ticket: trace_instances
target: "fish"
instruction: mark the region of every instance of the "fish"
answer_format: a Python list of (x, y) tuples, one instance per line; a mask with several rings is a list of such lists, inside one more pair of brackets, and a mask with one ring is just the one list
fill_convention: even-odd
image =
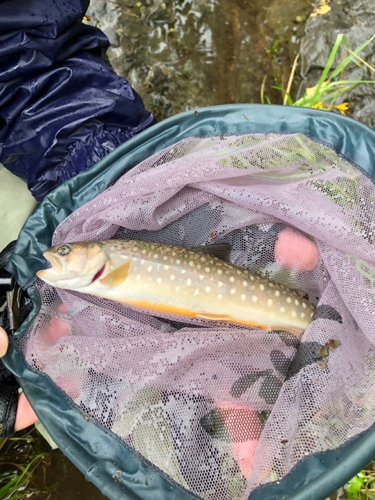
[(51, 286), (83, 293), (151, 311), (155, 314), (161, 313), (239, 325), (266, 330), (284, 330), (299, 334), (307, 328), (313, 317), (315, 306), (297, 291), (289, 289), (283, 285), (225, 261), (217, 250), (221, 245), (210, 245), (194, 248), (151, 242), (131, 240), (110, 240), (59, 244), (49, 249), (43, 255), (52, 267), (36, 272), (37, 276)]

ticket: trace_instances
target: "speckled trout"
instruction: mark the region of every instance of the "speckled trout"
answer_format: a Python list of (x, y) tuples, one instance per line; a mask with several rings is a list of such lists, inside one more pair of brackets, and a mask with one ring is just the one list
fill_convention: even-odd
[(311, 321), (315, 307), (299, 293), (249, 271), (235, 266), (216, 256), (215, 245), (211, 245), (197, 249), (150, 242), (127, 240), (110, 240), (104, 241), (62, 244), (49, 249), (43, 254), (52, 267), (37, 272), (37, 276), (54, 287), (72, 290), (153, 311), (224, 322), (271, 330), (286, 330), (298, 333), (306, 329)]

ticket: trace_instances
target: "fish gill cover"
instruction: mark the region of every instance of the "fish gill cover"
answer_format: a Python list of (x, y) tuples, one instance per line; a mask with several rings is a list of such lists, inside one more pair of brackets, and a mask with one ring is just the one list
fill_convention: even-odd
[[(334, 449), (367, 428), (375, 421), (374, 387), (375, 383), (375, 306), (374, 187), (370, 179), (328, 147), (301, 135), (253, 134), (241, 136), (189, 137), (141, 162), (94, 199), (76, 210), (57, 227), (53, 239), (54, 246), (71, 242), (121, 239), (164, 243), (188, 247), (218, 243), (231, 244), (230, 262), (307, 294), (317, 308), (300, 341), (286, 331), (268, 331), (194, 318), (182, 319), (172, 314), (154, 313), (101, 298), (55, 288), (39, 280), (37, 284), (42, 301), (41, 310), (20, 344), (29, 365), (47, 374), (78, 405), (158, 469), (195, 495), (208, 500), (244, 500), (257, 485), (282, 478), (307, 454)], [(292, 230), (319, 250), (314, 259), (297, 268), (277, 258), (280, 232)]]

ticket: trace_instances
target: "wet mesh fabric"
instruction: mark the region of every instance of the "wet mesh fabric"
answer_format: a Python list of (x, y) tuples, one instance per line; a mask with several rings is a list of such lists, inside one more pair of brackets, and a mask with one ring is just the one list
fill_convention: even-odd
[[(290, 135), (256, 134), (236, 136), (188, 138), (155, 154), (122, 176), (116, 183), (65, 219), (55, 230), (53, 244), (116, 238), (152, 241), (186, 246), (231, 243), (231, 262), (308, 294), (317, 307), (313, 320), (300, 339), (288, 332), (270, 332), (208, 321), (155, 314), (99, 298), (53, 288), (37, 280), (42, 305), (38, 315), (21, 343), (28, 364), (45, 373), (82, 409), (122, 439), (132, 449), (173, 480), (204, 500), (244, 500), (257, 485), (283, 478), (306, 454), (335, 449), (375, 422), (375, 260), (374, 229), (375, 189), (370, 178), (327, 146), (314, 142), (301, 134)], [(320, 254), (314, 269), (301, 271), (282, 267), (274, 258), (274, 247), (279, 233), (288, 227), (314, 240)]]

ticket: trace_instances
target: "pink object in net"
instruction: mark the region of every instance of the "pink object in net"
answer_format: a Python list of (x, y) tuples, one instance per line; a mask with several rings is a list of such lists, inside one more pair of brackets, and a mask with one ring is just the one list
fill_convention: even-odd
[(287, 228), (278, 235), (275, 245), (274, 253), (275, 255), (275, 261), (282, 267), (298, 271), (312, 271), (318, 263), (319, 257), (319, 252), (316, 244), (300, 233), (290, 228)]

